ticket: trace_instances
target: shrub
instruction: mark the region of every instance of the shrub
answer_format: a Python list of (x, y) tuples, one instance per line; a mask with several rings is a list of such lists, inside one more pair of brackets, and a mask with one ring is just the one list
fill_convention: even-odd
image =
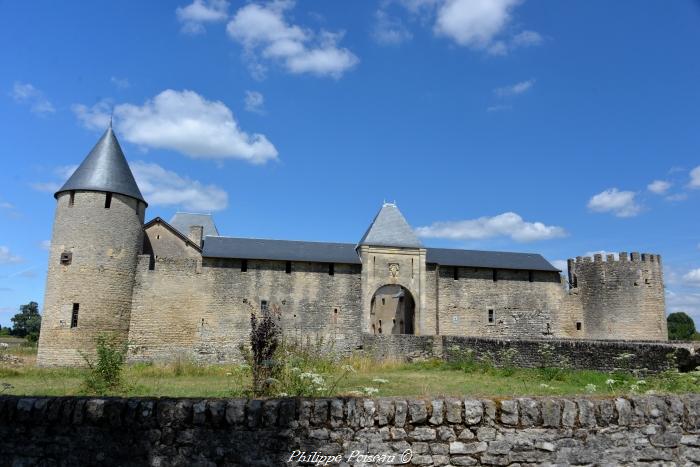
[(102, 394), (119, 389), (122, 385), (122, 373), (126, 355), (127, 345), (124, 341), (114, 334), (106, 333), (100, 333), (96, 339), (96, 358), (93, 362), (86, 354), (80, 352), (88, 367), (88, 371), (85, 374), (83, 385), (85, 392), (91, 393)]
[(271, 312), (263, 313), (259, 319), (254, 313), (251, 313), (251, 332), (250, 337), (251, 351), (250, 356), (251, 360), (250, 364), (252, 373), (252, 389), (253, 395), (257, 396), (270, 395), (280, 369), (275, 357), (280, 341), (281, 329), (279, 323), (280, 318), (277, 310), (273, 309)]
[(696, 332), (695, 325), (693, 319), (684, 312), (675, 312), (668, 315), (667, 320), (668, 336), (670, 340), (692, 340)]

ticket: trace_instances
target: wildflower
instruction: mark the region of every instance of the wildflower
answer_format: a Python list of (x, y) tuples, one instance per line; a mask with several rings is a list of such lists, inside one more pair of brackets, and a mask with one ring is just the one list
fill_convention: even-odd
[(9, 348), (9, 344), (7, 343), (0, 343), (0, 348), (4, 349), (8, 349)]
[(597, 386), (594, 384), (591, 383), (587, 384), (585, 388), (587, 392), (592, 393), (597, 391)]
[(297, 367), (292, 367), (290, 370), (291, 372), (296, 373), (301, 372), (301, 369)]
[(630, 385), (630, 390), (633, 392), (637, 392), (639, 388), (639, 386), (635, 384), (631, 384), (633, 385)]
[(372, 387), (364, 387), (363, 390), (364, 394), (368, 396), (370, 396), (379, 392), (379, 389)]
[(606, 381), (606, 385), (609, 386), (613, 386), (617, 381), (613, 379), (607, 379)]
[(232, 376), (232, 372), (226, 372), (226, 374), (224, 375), (228, 376)]
[(543, 388), (547, 389), (551, 389), (551, 386), (545, 383), (540, 383), (540, 387)]
[(389, 380), (381, 378), (375, 378), (371, 381), (380, 384), (384, 384), (389, 383)]
[(643, 385), (647, 384), (645, 380), (639, 380), (635, 383), (638, 385)]
[(288, 397), (288, 394), (284, 392), (282, 392), (278, 394), (277, 397)]

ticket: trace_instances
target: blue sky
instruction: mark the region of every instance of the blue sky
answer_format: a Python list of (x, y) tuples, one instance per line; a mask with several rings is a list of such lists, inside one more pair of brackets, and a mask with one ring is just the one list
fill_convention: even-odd
[(668, 311), (685, 310), (700, 319), (700, 54), (700, 2), (625, 1), (403, 0), (368, 2), (287, 1), (55, 2), (0, 2), (0, 150), (4, 169), (0, 175), (0, 324), (7, 326), (21, 303), (42, 301), (54, 203), (52, 194), (97, 141), (113, 112), (115, 129), (150, 207), (146, 217), (169, 217), (177, 210), (213, 212), (222, 235), (357, 242), (384, 200), (395, 201), (428, 246), (539, 252), (554, 262), (600, 250), (661, 253), (665, 264)]

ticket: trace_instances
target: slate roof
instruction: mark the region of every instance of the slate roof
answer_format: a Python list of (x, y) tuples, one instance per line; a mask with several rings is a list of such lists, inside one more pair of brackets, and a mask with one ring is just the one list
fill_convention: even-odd
[(205, 257), (226, 258), (277, 260), (353, 264), (361, 264), (353, 244), (279, 240), (221, 237), (205, 237), (202, 255)]
[[(205, 237), (203, 252), (203, 257), (315, 262), (353, 264), (361, 264), (353, 244), (259, 239), (224, 237)], [(435, 263), (446, 266), (478, 267), (487, 268), (550, 271), (559, 271), (539, 254), (500, 252), (434, 248), (427, 248), (427, 263)]]
[(386, 246), (395, 247), (418, 248), (423, 246), (408, 223), (396, 205), (392, 203), (384, 203), (382, 207), (363, 236), (358, 245)]
[(56, 198), (61, 192), (75, 190), (101, 191), (122, 194), (145, 202), (114, 133), (111, 124), (85, 159), (61, 188), (54, 194)]
[(428, 248), (426, 254), (426, 262), (449, 266), (479, 267), (497, 269), (539, 270), (540, 271), (560, 271), (550, 264), (545, 258), (538, 254), (471, 250), (452, 249), (440, 248)]
[(210, 214), (190, 213), (182, 212), (178, 212), (170, 219), (169, 224), (175, 228), (180, 232), (187, 237), (190, 232), (190, 226), (196, 225), (203, 226), (203, 236), (219, 236), (219, 232), (215, 225), (213, 218)]

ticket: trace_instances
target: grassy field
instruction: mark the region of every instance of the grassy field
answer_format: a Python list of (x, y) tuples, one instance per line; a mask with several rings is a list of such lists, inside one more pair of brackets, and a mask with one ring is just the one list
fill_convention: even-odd
[[(660, 393), (697, 392), (700, 388), (696, 374), (665, 373), (640, 379), (631, 374), (549, 369), (498, 369), (472, 362), (450, 364), (438, 361), (416, 363), (376, 362), (357, 357), (337, 362), (307, 360), (302, 369), (291, 370), (321, 377), (324, 389), (312, 393), (319, 396), (362, 394), (377, 396), (446, 396), (499, 397), (590, 394), (602, 396), (652, 392)], [(123, 372), (123, 388), (106, 392), (111, 395), (209, 397), (241, 397), (250, 384), (250, 374), (244, 365), (196, 365), (183, 360), (167, 365), (127, 365)], [(35, 364), (35, 349), (20, 347), (8, 351), (22, 359), (22, 363), (12, 365), (0, 364), (0, 393), (23, 395), (87, 395), (83, 383), (87, 370), (74, 368), (56, 369), (36, 368)], [(295, 388), (281, 388), (296, 396)]]

